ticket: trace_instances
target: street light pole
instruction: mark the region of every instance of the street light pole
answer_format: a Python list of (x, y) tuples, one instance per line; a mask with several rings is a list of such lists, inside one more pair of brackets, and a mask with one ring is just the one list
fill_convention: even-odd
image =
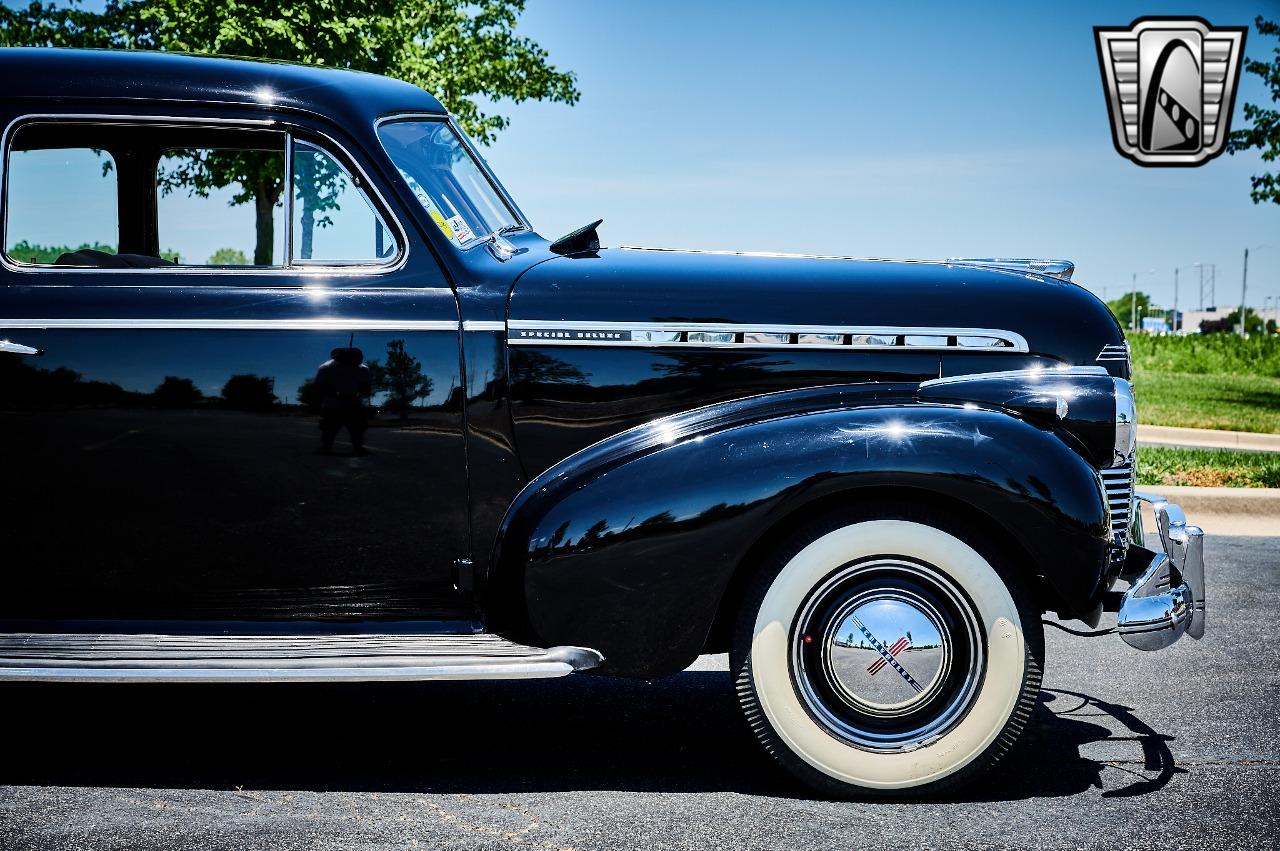
[(1247, 274), (1249, 250), (1247, 247), (1244, 251), (1242, 282), (1242, 294), (1240, 306), (1240, 336), (1245, 336), (1246, 325), (1245, 316), (1245, 306), (1247, 291)]

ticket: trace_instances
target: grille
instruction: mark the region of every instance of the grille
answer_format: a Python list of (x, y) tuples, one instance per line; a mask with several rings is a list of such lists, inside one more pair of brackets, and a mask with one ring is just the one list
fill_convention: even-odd
[(1134, 484), (1134, 469), (1132, 464), (1125, 466), (1105, 469), (1100, 471), (1106, 490), (1114, 542), (1121, 544), (1127, 544), (1132, 517)]
[(1129, 347), (1127, 343), (1105, 345), (1097, 356), (1096, 361), (1100, 363), (1111, 361), (1128, 361), (1130, 356)]

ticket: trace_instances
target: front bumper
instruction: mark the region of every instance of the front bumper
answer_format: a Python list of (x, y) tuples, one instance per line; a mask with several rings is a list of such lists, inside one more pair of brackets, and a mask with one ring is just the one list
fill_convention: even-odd
[(1185, 633), (1197, 640), (1203, 637), (1205, 626), (1205, 590), (1203, 552), (1203, 532), (1198, 526), (1188, 526), (1182, 508), (1158, 496), (1139, 493), (1135, 495), (1138, 501), (1148, 503), (1153, 507), (1162, 553), (1141, 546), (1146, 542), (1138, 538), (1131, 544), (1126, 562), (1135, 568), (1126, 576), (1133, 584), (1122, 596), (1117, 618), (1117, 630), (1127, 644), (1141, 650), (1158, 650), (1170, 646)]

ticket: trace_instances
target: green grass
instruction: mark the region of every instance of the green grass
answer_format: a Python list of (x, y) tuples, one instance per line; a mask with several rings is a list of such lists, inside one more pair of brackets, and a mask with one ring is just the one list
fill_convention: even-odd
[(1133, 335), (1128, 338), (1135, 371), (1146, 372), (1209, 374), (1280, 378), (1280, 335), (1255, 335), (1245, 339), (1232, 334), (1175, 336)]
[(1280, 487), (1280, 453), (1251, 452), (1207, 449), (1188, 449), (1152, 446), (1139, 448), (1138, 461), (1138, 485), (1179, 485), (1209, 487)]
[(1157, 425), (1272, 433), (1280, 433), (1280, 378), (1261, 375), (1199, 374), (1155, 371), (1135, 368), (1134, 381), (1140, 423)]

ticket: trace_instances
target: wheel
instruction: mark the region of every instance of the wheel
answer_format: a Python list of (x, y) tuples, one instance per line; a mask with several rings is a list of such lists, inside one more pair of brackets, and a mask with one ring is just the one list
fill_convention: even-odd
[(1028, 720), (1039, 691), (1043, 658), (1043, 629), (1025, 586), (983, 542), (983, 535), (942, 515), (905, 507), (856, 516), (831, 517), (796, 532), (778, 546), (748, 587), (736, 626), (731, 659), (739, 700), (749, 723), (766, 749), (790, 772), (819, 791), (840, 797), (936, 794), (966, 783), (996, 762), (1012, 745)]

